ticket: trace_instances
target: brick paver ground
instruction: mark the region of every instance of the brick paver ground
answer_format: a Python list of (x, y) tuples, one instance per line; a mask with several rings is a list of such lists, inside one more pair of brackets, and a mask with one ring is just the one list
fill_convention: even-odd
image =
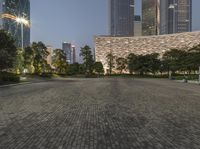
[(68, 79), (49, 82), (36, 83), (3, 88), (0, 88), (0, 149), (200, 149), (200, 86), (173, 82), (167, 80), (131, 79)]

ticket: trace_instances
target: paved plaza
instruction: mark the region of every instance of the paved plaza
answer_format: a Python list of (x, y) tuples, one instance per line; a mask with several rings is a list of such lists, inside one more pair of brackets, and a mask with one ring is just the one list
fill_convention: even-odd
[(101, 78), (99, 79), (67, 79), (36, 83), (0, 88), (0, 149), (200, 149), (200, 86), (193, 84), (189, 84), (179, 83), (167, 80), (147, 79), (123, 79), (117, 78), (107, 79)]

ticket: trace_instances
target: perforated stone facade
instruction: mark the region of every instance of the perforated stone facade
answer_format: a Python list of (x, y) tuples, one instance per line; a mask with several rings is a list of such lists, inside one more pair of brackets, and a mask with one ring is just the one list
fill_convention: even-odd
[(111, 52), (114, 56), (121, 57), (125, 57), (129, 55), (130, 53), (141, 54), (145, 54), (156, 53), (154, 52), (161, 54), (161, 55), (168, 50), (173, 49), (173, 48), (186, 50), (200, 43), (200, 31), (196, 31), (198, 32), (191, 32), (175, 34), (165, 35), (153, 36), (133, 37), (117, 37), (101, 36), (97, 36), (94, 38), (95, 46), (95, 51), (96, 61), (101, 61), (103, 64), (105, 69), (107, 65), (106, 62), (106, 55)]

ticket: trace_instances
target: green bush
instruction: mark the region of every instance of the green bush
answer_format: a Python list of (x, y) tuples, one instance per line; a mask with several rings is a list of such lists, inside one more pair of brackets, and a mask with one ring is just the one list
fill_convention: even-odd
[(0, 78), (1, 81), (10, 82), (20, 82), (20, 76), (10, 73), (1, 73)]
[(198, 74), (194, 74), (186, 75), (185, 76), (182, 74), (183, 75), (179, 74), (175, 76), (176, 81), (177, 80), (181, 80), (185, 79), (190, 80), (198, 80)]
[(40, 76), (44, 78), (51, 78), (52, 77), (52, 73), (42, 73)]

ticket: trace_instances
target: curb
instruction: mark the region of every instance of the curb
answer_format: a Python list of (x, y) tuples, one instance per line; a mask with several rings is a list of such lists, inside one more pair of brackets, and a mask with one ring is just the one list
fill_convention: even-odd
[(16, 83), (5, 85), (0, 85), (0, 88), (10, 87), (14, 86), (23, 85), (36, 83), (47, 82), (49, 81), (43, 81), (45, 80), (41, 81), (37, 81), (35, 82), (33, 81), (34, 82), (29, 81), (20, 83)]
[(187, 84), (193, 84), (200, 85), (200, 83), (197, 81), (190, 81), (190, 80), (187, 82), (182, 81), (184, 80), (175, 80), (176, 82), (183, 83), (187, 83), (185, 84), (189, 83)]
[(5, 85), (0, 85), (0, 88), (9, 87), (21, 85), (30, 84), (33, 82), (25, 82), (23, 83), (17, 83)]

